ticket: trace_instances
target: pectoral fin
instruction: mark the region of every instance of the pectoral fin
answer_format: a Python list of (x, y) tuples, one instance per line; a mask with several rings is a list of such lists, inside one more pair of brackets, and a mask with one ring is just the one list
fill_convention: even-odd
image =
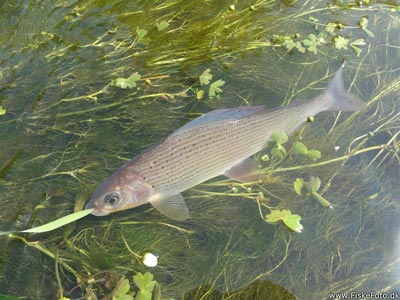
[(249, 158), (248, 158), (233, 166), (229, 169), (224, 172), (224, 175), (230, 178), (240, 182), (251, 182), (256, 181), (260, 179), (262, 175), (259, 168), (257, 164), (253, 159)]
[(176, 195), (168, 198), (160, 198), (151, 200), (150, 202), (153, 206), (155, 208), (161, 213), (170, 218), (175, 220), (182, 221), (189, 217), (189, 212), (187, 207), (181, 194)]

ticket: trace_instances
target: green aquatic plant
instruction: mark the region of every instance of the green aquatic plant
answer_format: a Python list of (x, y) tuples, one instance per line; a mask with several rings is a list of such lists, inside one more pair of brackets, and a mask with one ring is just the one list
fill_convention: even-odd
[(137, 35), (136, 40), (138, 41), (142, 41), (145, 36), (147, 35), (148, 31), (145, 29), (141, 29), (137, 27), (136, 31)]
[(298, 233), (301, 233), (303, 229), (303, 225), (301, 223), (300, 225), (301, 218), (300, 216), (296, 214), (292, 214), (290, 210), (285, 210), (272, 209), (270, 213), (265, 216), (265, 218), (266, 222), (271, 223), (277, 223), (281, 221), (290, 229)]
[(309, 150), (307, 147), (307, 146), (300, 142), (295, 142), (294, 146), (294, 153), (297, 154), (306, 156), (315, 161), (316, 160), (320, 158), (321, 158), (321, 152), (318, 150)]
[(362, 49), (361, 50), (360, 46), (365, 46), (366, 44), (365, 39), (361, 38), (353, 41), (349, 44), (352, 49), (356, 52), (357, 56), (360, 56)]
[(211, 69), (206, 69), (199, 77), (200, 85), (202, 86), (207, 85), (209, 84), (213, 77), (213, 75), (211, 73)]
[(110, 85), (111, 86), (118, 87), (122, 89), (130, 89), (136, 87), (137, 87), (137, 81), (141, 79), (141, 76), (137, 71), (130, 76), (126, 78), (117, 78), (112, 81)]
[(271, 136), (271, 142), (273, 145), (272, 149), (271, 150), (271, 155), (275, 158), (283, 159), (286, 154), (286, 150), (284, 146), (282, 145), (288, 141), (288, 136), (283, 132), (274, 132)]
[(212, 98), (219, 98), (220, 96), (219, 94), (223, 92), (223, 90), (219, 87), (222, 87), (225, 83), (226, 82), (220, 79), (210, 84), (209, 91), (209, 97)]
[(164, 20), (165, 21), (162, 21), (156, 24), (157, 28), (158, 31), (162, 31), (166, 29), (169, 25), (169, 23), (168, 22)]
[(329, 33), (331, 35), (335, 35), (337, 30), (339, 30), (344, 26), (340, 23), (332, 22), (328, 22), (330, 23), (327, 23), (325, 27), (325, 31)]
[(301, 40), (299, 40), (300, 35), (298, 34), (291, 36), (280, 35), (274, 34), (271, 39), (270, 42), (271, 45), (280, 45), (284, 47), (287, 51), (287, 52), (291, 52), (292, 50), (296, 49), (301, 53), (305, 53), (306, 49), (302, 46), (302, 44)]
[[(279, 35), (275, 34), (269, 42), (271, 46), (283, 46), (289, 53), (296, 49), (302, 54), (306, 50), (315, 54), (317, 54), (319, 49), (322, 45), (326, 45), (334, 43), (334, 45), (338, 50), (342, 49), (347, 50), (349, 45), (356, 53), (358, 57), (362, 51), (361, 47), (366, 45), (365, 39), (357, 39), (353, 41), (348, 37), (346, 38), (336, 33), (340, 30), (342, 30), (346, 27), (340, 22), (329, 22), (325, 25), (320, 23), (318, 19), (310, 15), (309, 21), (315, 24), (315, 30), (319, 32), (318, 34), (311, 33), (304, 39), (300, 40), (300, 34), (296, 33), (294, 36), (286, 35)], [(368, 37), (373, 38), (374, 34), (367, 28), (368, 22), (368, 17), (363, 17), (358, 24)], [(328, 39), (326, 32), (327, 33), (334, 38), (332, 39)], [(321, 32), (321, 26), (324, 26), (324, 30)]]
[(348, 49), (349, 39), (345, 38), (341, 36), (338, 36), (334, 38), (336, 48), (339, 49)]
[(374, 33), (372, 32), (367, 28), (368, 24), (369, 21), (367, 17), (362, 17), (360, 21), (359, 20), (359, 25), (366, 35), (371, 38), (375, 37)]
[(42, 233), (52, 231), (59, 228), (78, 220), (90, 214), (93, 210), (94, 209), (87, 209), (85, 210), (79, 211), (65, 216), (58, 219), (37, 227), (31, 228), (26, 230), (18, 231), (0, 231), (0, 235), (5, 235), (13, 233)]
[(312, 197), (319, 201), (323, 206), (327, 207), (331, 207), (331, 205), (329, 201), (317, 192), (320, 188), (321, 184), (321, 180), (317, 177), (311, 176), (310, 180), (308, 182), (301, 178), (296, 178), (296, 180), (293, 184), (294, 189), (295, 191), (298, 195), (302, 195), (303, 188), (307, 190), (307, 195)]
[(0, 104), (0, 116), (5, 114), (6, 113), (6, 109), (4, 109)]
[(134, 293), (132, 292), (130, 292), (130, 284), (128, 279), (127, 279), (123, 276), (118, 282), (115, 287), (113, 291), (111, 293), (111, 299), (114, 300), (132, 300), (134, 295)]
[(157, 282), (152, 278), (154, 278), (152, 274), (148, 272), (143, 273), (139, 272), (133, 276), (133, 281), (138, 289), (137, 293), (131, 291), (130, 283), (129, 280), (122, 276), (117, 283), (115, 287), (111, 293), (112, 300), (144, 300), (161, 299), (161, 294), (159, 286)]
[(306, 39), (305, 39), (302, 41), (307, 50), (314, 53), (315, 54), (317, 54), (317, 46), (319, 46), (325, 43), (324, 35), (322, 31), (317, 37), (315, 34), (309, 34)]
[[(208, 95), (210, 99), (215, 98), (219, 99), (220, 95), (223, 91), (221, 88), (225, 83), (226, 82), (221, 79), (219, 79), (211, 83), (211, 85), (210, 83), (213, 77), (213, 74), (211, 73), (211, 69), (206, 69), (199, 77), (200, 86), (205, 86), (210, 85), (208, 91)], [(203, 89), (199, 89), (197, 90), (196, 91), (196, 98), (199, 100), (203, 98), (205, 93)]]
[(134, 283), (135, 283), (139, 290), (136, 296), (136, 300), (150, 300), (152, 299), (153, 291), (156, 285), (156, 281), (153, 280), (153, 276), (151, 273), (147, 272), (143, 274), (139, 271), (133, 278)]

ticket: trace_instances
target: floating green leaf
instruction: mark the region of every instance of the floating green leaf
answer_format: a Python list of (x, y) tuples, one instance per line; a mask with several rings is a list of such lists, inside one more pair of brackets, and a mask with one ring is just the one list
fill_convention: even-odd
[(201, 100), (204, 96), (204, 90), (198, 90), (196, 93), (196, 99)]
[(139, 289), (139, 291), (137, 294), (137, 299), (140, 300), (151, 300), (152, 296), (152, 292), (156, 284), (156, 281), (153, 281), (153, 276), (151, 273), (147, 272), (143, 274), (140, 272), (133, 277), (134, 282)]
[(367, 29), (368, 22), (368, 18), (367, 17), (363, 17), (359, 22), (360, 27), (361, 27), (367, 36), (372, 38), (375, 37), (374, 33)]
[(310, 190), (308, 190), (312, 193), (317, 192), (319, 189), (321, 184), (321, 180), (317, 177), (311, 176), (309, 183), (309, 186)]
[(0, 116), (5, 114), (6, 112), (6, 111), (0, 104)]
[(307, 47), (307, 50), (314, 53), (315, 54), (317, 54), (317, 44), (318, 46), (317, 40), (317, 36), (314, 34), (309, 34), (307, 38), (303, 40), (303, 44)]
[(152, 298), (152, 292), (151, 292), (144, 290), (140, 290), (137, 295), (137, 299), (140, 300), (151, 300)]
[(348, 49), (349, 39), (345, 38), (341, 36), (338, 36), (334, 38), (336, 48), (339, 49)]
[(288, 140), (288, 136), (283, 132), (274, 132), (273, 134), (272, 132), (271, 138), (276, 144), (281, 145), (287, 142)]
[[(90, 214), (93, 210), (94, 209), (88, 209), (80, 211), (79, 211), (63, 217), (56, 220), (40, 226), (25, 230), (21, 231), (17, 231), (19, 232), (26, 233), (41, 233), (51, 231), (66, 225), (70, 223), (80, 219)], [(10, 234), (11, 233), (16, 233), (14, 232), (0, 232), (0, 235)]]
[(220, 79), (211, 84), (209, 90), (209, 97), (212, 98), (220, 96), (218, 94), (222, 92), (223, 92), (223, 90), (219, 88), (222, 87), (225, 83), (226, 82)]
[(283, 46), (289, 51), (290, 51), (294, 48), (296, 47), (296, 42), (289, 38), (290, 39), (285, 40), (282, 44), (282, 46)]
[(151, 273), (147, 272), (143, 274), (140, 272), (138, 272), (133, 278), (135, 283), (137, 287), (141, 289), (145, 289), (148, 285), (149, 283), (153, 282), (153, 276)]
[(279, 210), (271, 210), (271, 212), (270, 213), (266, 215), (266, 221), (270, 223), (276, 223), (282, 220), (287, 212), (289, 212), (291, 215), (290, 211), (284, 210), (283, 211)]
[(124, 277), (122, 277), (118, 282), (111, 294), (112, 298), (112, 300), (131, 300), (133, 299), (133, 295), (132, 294), (128, 294), (130, 290), (130, 287), (129, 280)]
[(288, 51), (292, 51), (295, 47), (299, 52), (303, 53), (305, 52), (305, 48), (303, 47), (299, 41), (294, 41), (293, 39), (289, 38), (282, 42), (282, 46), (286, 48)]
[(299, 195), (301, 195), (301, 191), (304, 185), (304, 180), (301, 178), (296, 178), (296, 181), (293, 183), (295, 192)]
[(307, 156), (313, 160), (315, 160), (321, 157), (321, 152), (317, 150), (308, 150), (306, 146), (302, 143), (300, 142), (296, 142), (294, 146), (294, 153)]
[(199, 77), (200, 83), (201, 86), (206, 85), (208, 85), (212, 79), (213, 77), (212, 73), (211, 75), (211, 71), (210, 69), (206, 69)]
[(169, 23), (167, 21), (163, 21), (159, 23), (157, 23), (157, 30), (160, 31), (164, 30), (165, 29), (169, 26)]
[(313, 160), (317, 160), (317, 159), (321, 158), (321, 152), (318, 150), (308, 150), (306, 154), (309, 158)]
[(137, 86), (136, 82), (139, 80), (140, 80), (141, 76), (140, 74), (136, 72), (129, 77), (127, 78), (117, 78), (112, 81), (110, 85), (116, 87), (122, 88), (123, 89), (130, 88), (128, 89), (133, 88)]
[(327, 24), (325, 28), (325, 32), (326, 30), (329, 34), (334, 35), (335, 35), (335, 30), (338, 28), (336, 23), (333, 23), (331, 22)]
[(137, 41), (139, 41), (143, 39), (147, 34), (147, 30), (143, 29), (136, 28), (138, 29), (136, 29), (137, 37)]
[(290, 229), (294, 231), (299, 233), (302, 231), (303, 227), (300, 223), (301, 218), (300, 216), (296, 214), (292, 214), (290, 210), (271, 210), (270, 214), (267, 214), (265, 220), (269, 223), (276, 223), (280, 221), (283, 221), (286, 226)]
[(285, 156), (286, 152), (286, 150), (282, 145), (278, 145), (273, 148), (272, 147), (271, 153), (273, 157), (281, 159)]
[(294, 149), (295, 153), (300, 154), (306, 154), (308, 150), (306, 146), (302, 143), (300, 142), (296, 142), (294, 146)]
[(271, 136), (271, 140), (275, 143), (274, 147), (271, 149), (271, 153), (273, 157), (281, 159), (286, 155), (286, 149), (281, 145), (288, 141), (288, 136), (283, 132), (274, 132)]
[(351, 42), (350, 41), (350, 46), (356, 53), (358, 57), (361, 54), (362, 50), (359, 46), (365, 46), (366, 44), (365, 39), (361, 38), (359, 39), (357, 39)]
[(331, 206), (330, 202), (317, 192), (320, 188), (321, 184), (321, 180), (317, 177), (311, 176), (310, 181), (306, 182), (302, 179), (300, 178), (296, 178), (296, 180), (293, 184), (295, 192), (300, 195), (302, 194), (301, 192), (303, 188), (307, 188), (307, 195), (316, 199), (324, 206), (327, 207), (331, 207)]
[(301, 233), (304, 227), (303, 226), (300, 222), (301, 221), (301, 217), (299, 215), (295, 214), (291, 214), (291, 215), (283, 219), (284, 224), (289, 228), (294, 231), (300, 233)]

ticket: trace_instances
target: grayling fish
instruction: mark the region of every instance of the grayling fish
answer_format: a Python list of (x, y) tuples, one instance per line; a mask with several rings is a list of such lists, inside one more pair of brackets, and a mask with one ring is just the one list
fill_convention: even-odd
[(264, 106), (244, 107), (214, 110), (193, 120), (174, 132), (161, 142), (141, 153), (121, 167), (98, 187), (85, 208), (94, 208), (92, 214), (100, 216), (150, 203), (159, 211), (170, 218), (177, 220), (183, 220), (189, 217), (188, 210), (180, 193), (207, 180), (222, 174), (238, 181), (247, 182), (259, 179), (260, 174), (255, 163), (249, 157), (261, 150), (274, 132), (284, 132), (289, 135), (301, 126), (309, 116), (313, 116), (322, 111), (352, 111), (364, 109), (367, 105), (356, 96), (347, 92), (343, 87), (342, 66), (322, 94), (308, 101), (301, 101), (297, 100), (286, 106), (268, 110)]

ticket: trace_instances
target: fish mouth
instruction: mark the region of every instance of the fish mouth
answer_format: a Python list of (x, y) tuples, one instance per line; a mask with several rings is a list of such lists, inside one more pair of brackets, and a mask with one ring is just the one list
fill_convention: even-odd
[(95, 207), (90, 201), (85, 207), (85, 209), (92, 209), (94, 210), (90, 213), (93, 215), (98, 216), (104, 216), (110, 214), (110, 212), (106, 210), (99, 208)]
[(104, 216), (109, 214), (110, 212), (108, 211), (96, 209), (94, 209), (91, 214), (97, 216)]

